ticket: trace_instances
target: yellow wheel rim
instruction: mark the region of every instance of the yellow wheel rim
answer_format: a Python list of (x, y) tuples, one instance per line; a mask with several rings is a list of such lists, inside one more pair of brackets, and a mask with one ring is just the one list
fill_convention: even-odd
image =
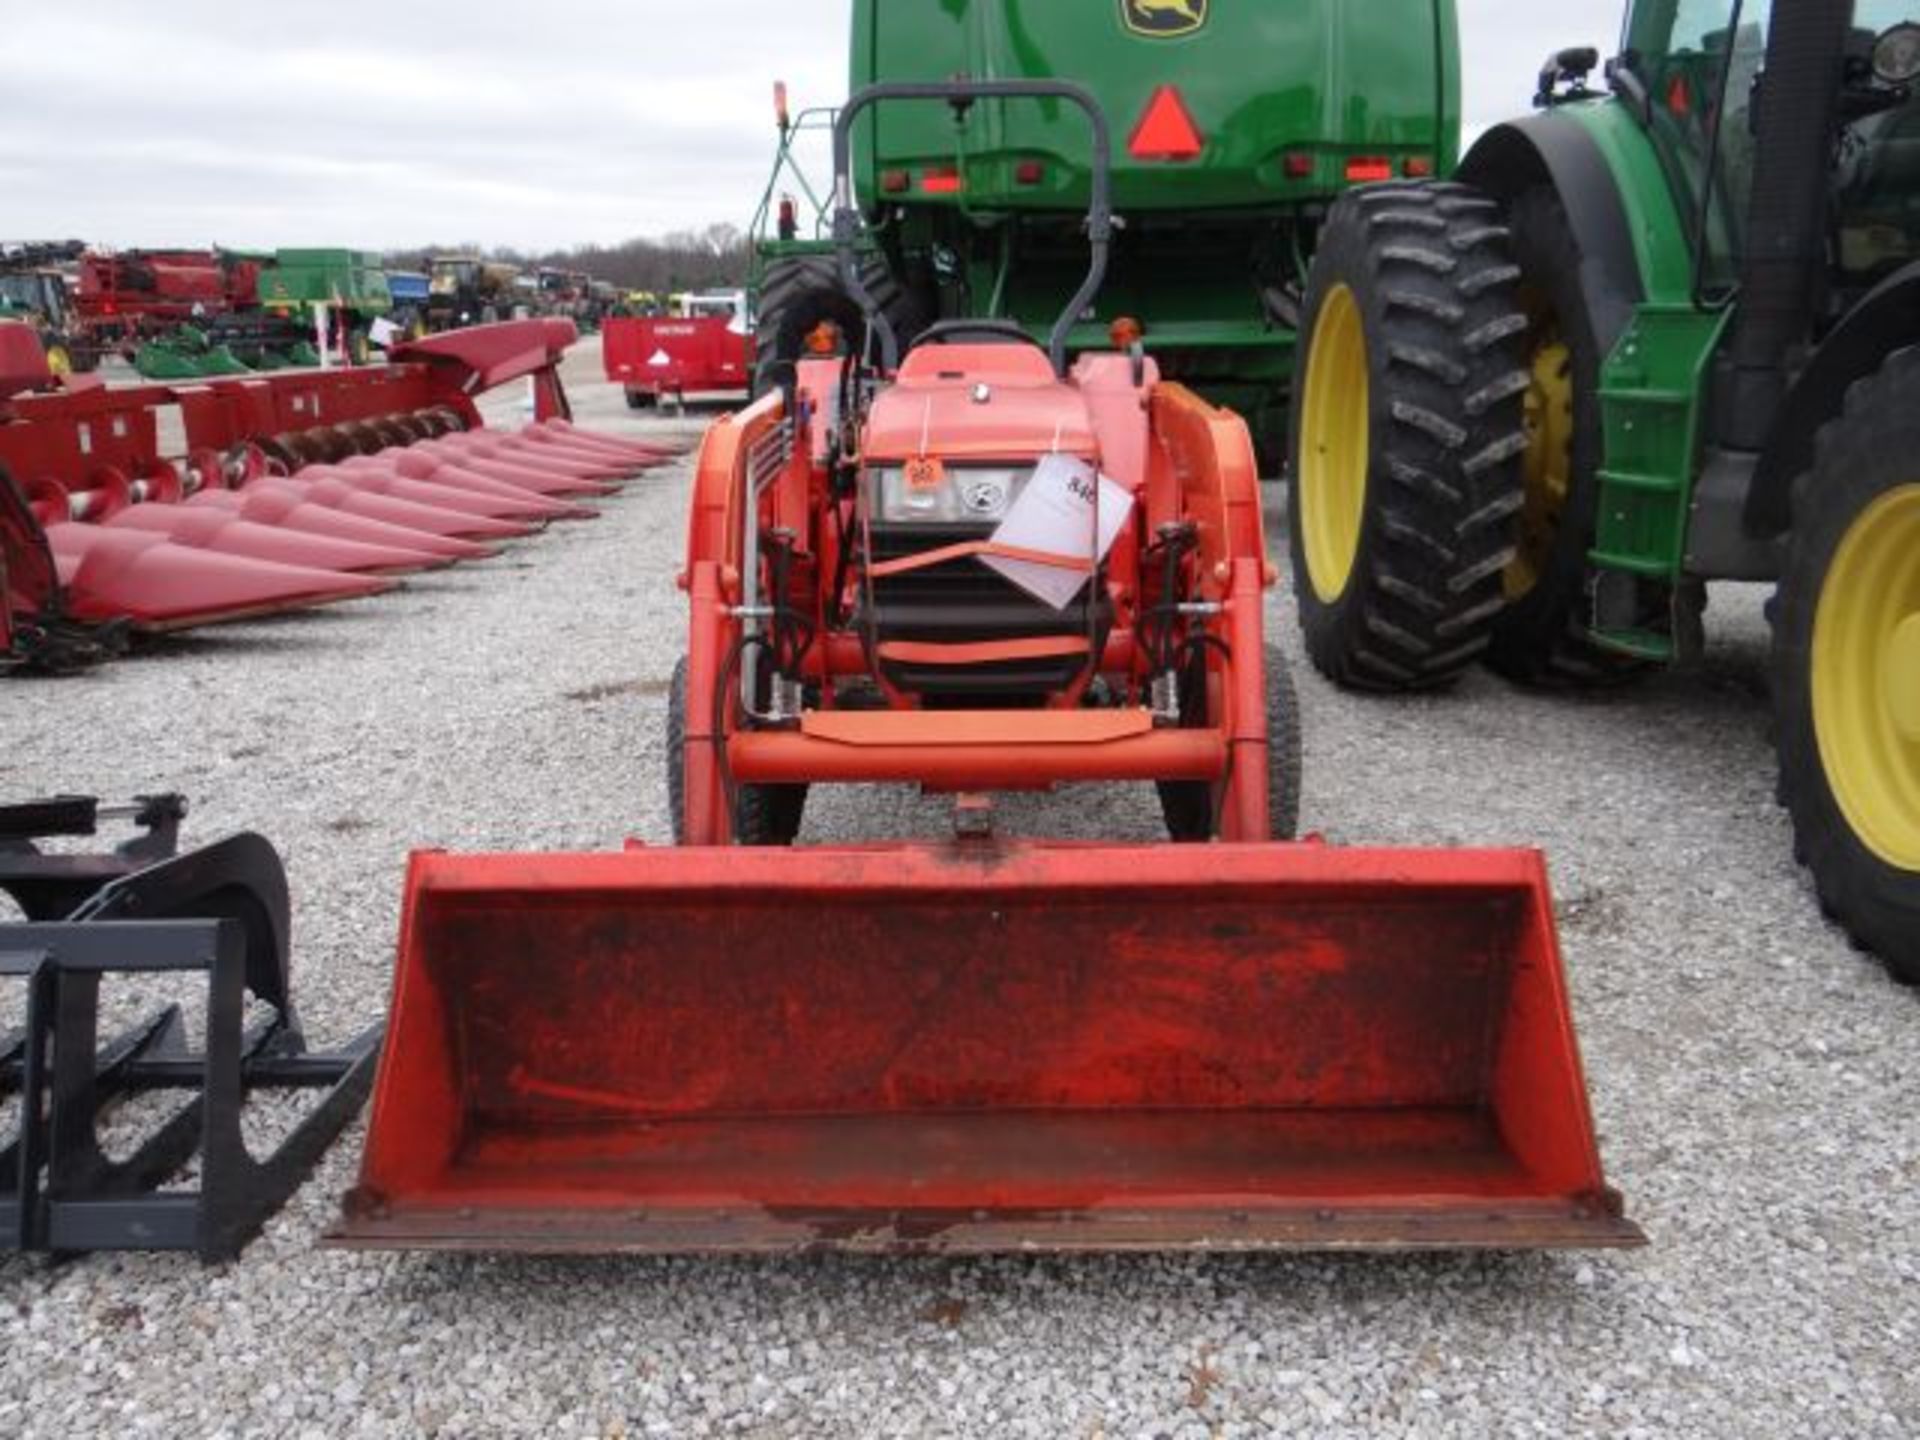
[(1518, 599), (1533, 590), (1546, 572), (1571, 487), (1574, 418), (1571, 354), (1566, 343), (1550, 331), (1535, 343), (1524, 405), (1527, 446), (1523, 459), (1524, 497), (1516, 555), (1504, 572), (1504, 590), (1509, 599)]
[(70, 354), (63, 345), (55, 344), (46, 349), (46, 359), (48, 370), (53, 376), (66, 376), (72, 373), (73, 368)]
[(1302, 409), (1300, 467), (1294, 500), (1310, 584), (1320, 600), (1331, 604), (1345, 591), (1353, 569), (1362, 530), (1369, 463), (1369, 380), (1365, 334), (1358, 304), (1348, 286), (1338, 284), (1323, 299), (1311, 338)]
[(1821, 586), (1813, 630), (1811, 690), (1815, 732), (1825, 778), (1845, 818), (1860, 842), (1887, 864), (1903, 870), (1920, 870), (1920, 483), (1903, 485), (1880, 496), (1857, 516), (1840, 541)]

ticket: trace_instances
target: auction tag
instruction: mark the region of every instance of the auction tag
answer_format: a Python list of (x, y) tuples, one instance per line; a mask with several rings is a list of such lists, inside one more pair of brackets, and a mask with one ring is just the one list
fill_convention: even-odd
[[(992, 538), (999, 544), (1091, 563), (1107, 554), (1131, 512), (1134, 498), (1128, 490), (1081, 459), (1063, 453), (1044, 456)], [(1005, 556), (983, 555), (982, 562), (1053, 608), (1062, 610), (1087, 583), (1088, 572)]]
[(905, 486), (910, 492), (921, 493), (941, 488), (945, 478), (943, 460), (936, 456), (921, 456), (907, 460), (904, 469)]

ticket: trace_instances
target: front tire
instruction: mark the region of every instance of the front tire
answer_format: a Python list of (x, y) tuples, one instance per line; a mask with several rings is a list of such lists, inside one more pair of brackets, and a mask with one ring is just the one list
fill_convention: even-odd
[[(801, 827), (809, 787), (802, 785), (736, 785), (734, 795), (733, 844), (754, 846), (783, 846), (792, 844)], [(684, 655), (677, 663), (670, 682), (667, 700), (666, 785), (670, 818), (675, 844), (686, 844), (685, 774), (687, 678), (688, 662)]]
[[(1264, 655), (1268, 741), (1267, 770), (1270, 841), (1294, 840), (1298, 832), (1303, 761), (1299, 701), (1285, 653), (1269, 644)], [(1159, 781), (1156, 788), (1170, 838), (1181, 843), (1204, 842), (1219, 834), (1217, 787), (1202, 781)], [(1204, 667), (1202, 663), (1183, 685), (1182, 715), (1196, 725), (1211, 723), (1198, 699), (1204, 692)]]
[(1329, 215), (1310, 271), (1292, 421), (1290, 540), (1300, 621), (1310, 661), (1335, 682), (1363, 690), (1413, 690), (1449, 683), (1481, 655), (1506, 601), (1501, 575), (1513, 557), (1515, 524), (1523, 500), (1519, 463), (1526, 444), (1522, 400), (1528, 384), (1521, 341), (1527, 324), (1515, 297), (1519, 277), (1495, 203), (1460, 184), (1406, 184), (1370, 186), (1343, 195)]
[(1792, 819), (1796, 857), (1809, 868), (1824, 911), (1907, 984), (1920, 984), (1920, 459), (1920, 351), (1906, 351), (1850, 389), (1844, 412), (1820, 431), (1813, 468), (1796, 484), (1791, 535), (1773, 610), (1772, 675), (1780, 797)]

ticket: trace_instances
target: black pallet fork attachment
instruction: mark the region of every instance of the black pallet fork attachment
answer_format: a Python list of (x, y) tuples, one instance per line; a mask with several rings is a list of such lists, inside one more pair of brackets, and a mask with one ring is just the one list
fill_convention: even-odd
[[(25, 1027), (0, 1037), (0, 1102), (17, 1098), (15, 1131), (0, 1131), (0, 1249), (67, 1253), (113, 1249), (184, 1249), (210, 1262), (235, 1256), (295, 1191), (367, 1097), (383, 1027), (376, 1025), (337, 1052), (308, 1051), (291, 999), (289, 960), (290, 902), (284, 869), (274, 848), (258, 834), (241, 833), (184, 854), (175, 853), (184, 801), (161, 794), (118, 808), (75, 796), (0, 807), (0, 887), (13, 896), (26, 919), (0, 925), (0, 981), (25, 987)], [(187, 972), (207, 975), (202, 1050), (190, 1048), (181, 1008), (170, 1004), (102, 1043), (99, 1033), (99, 986), (108, 975), (161, 976)], [(240, 1116), (249, 1091), (325, 1089), (326, 1093), (269, 1155), (256, 1160), (244, 1143)], [(157, 1091), (190, 1093), (124, 1160), (103, 1153), (98, 1125), (131, 1096)], [(105, 819), (130, 819), (140, 833), (108, 854), (47, 854), (34, 842), (50, 836), (90, 836)], [(248, 1023), (249, 993), (272, 1013)], [(181, 1173), (197, 1159), (197, 1186), (180, 1185)]]

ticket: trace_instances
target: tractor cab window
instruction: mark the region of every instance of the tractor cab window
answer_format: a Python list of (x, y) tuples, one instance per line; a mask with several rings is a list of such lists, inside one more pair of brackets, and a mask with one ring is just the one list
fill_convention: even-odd
[(450, 294), (460, 289), (476, 286), (480, 277), (480, 267), (478, 261), (437, 261), (431, 267), (431, 286), (435, 294)]
[(1726, 294), (1734, 283), (1754, 164), (1751, 103), (1764, 60), (1772, 0), (1655, 0), (1634, 6), (1628, 18), (1620, 62), (1646, 93), (1649, 127), (1700, 259), (1701, 288), (1707, 295)]

